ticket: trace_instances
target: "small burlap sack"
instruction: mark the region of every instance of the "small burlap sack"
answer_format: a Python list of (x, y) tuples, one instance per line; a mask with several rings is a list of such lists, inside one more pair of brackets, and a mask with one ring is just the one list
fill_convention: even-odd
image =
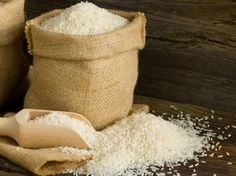
[(0, 137), (0, 155), (10, 160), (16, 164), (38, 175), (52, 175), (60, 173), (66, 170), (67, 169), (75, 168), (81, 166), (87, 162), (85, 161), (87, 161), (92, 158), (92, 156), (86, 155), (83, 156), (68, 154), (63, 153), (57, 150), (47, 149), (25, 149), (18, 146), (16, 144), (13, 140), (4, 137)]
[(101, 129), (126, 116), (131, 108), (133, 101), (133, 94), (138, 74), (138, 50), (143, 48), (145, 44), (145, 28), (146, 20), (143, 13), (129, 13), (117, 11), (111, 11), (111, 12), (122, 16), (128, 19), (130, 23), (119, 29), (109, 33), (97, 35), (70, 35), (48, 31), (39, 27), (42, 21), (59, 14), (62, 10), (54, 10), (27, 22), (25, 29), (30, 53), (34, 55), (34, 66), (32, 84), (25, 98), (25, 108), (33, 108), (59, 110), (76, 112), (82, 114), (89, 119), (96, 129)]
[(10, 103), (15, 100), (20, 96), (24, 94), (24, 89), (23, 83), (28, 70), (28, 63), (26, 58), (23, 53), (22, 44), (20, 39), (24, 31), (24, 0), (5, 0), (1, 6), (0, 4), (0, 107), (4, 106)]

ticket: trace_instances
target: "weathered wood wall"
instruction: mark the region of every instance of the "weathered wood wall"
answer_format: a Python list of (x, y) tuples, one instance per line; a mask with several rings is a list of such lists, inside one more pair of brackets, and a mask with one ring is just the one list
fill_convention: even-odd
[[(236, 113), (236, 0), (90, 0), (103, 7), (131, 11), (141, 11), (145, 12), (148, 19), (147, 32), (147, 42), (146, 47), (140, 54), (140, 72), (139, 79), (136, 90), (136, 94), (146, 95), (174, 101), (199, 105), (214, 109), (229, 111)], [(25, 9), (27, 19), (30, 19), (44, 12), (57, 8), (62, 8), (67, 7), (78, 2), (77, 0), (53, 0), (49, 1), (39, 0), (26, 0)]]

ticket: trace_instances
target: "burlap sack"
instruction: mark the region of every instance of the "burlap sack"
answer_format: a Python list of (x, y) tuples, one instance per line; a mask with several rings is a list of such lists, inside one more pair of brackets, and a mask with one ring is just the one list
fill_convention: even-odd
[(20, 39), (24, 31), (24, 0), (5, 0), (0, 7), (0, 107), (4, 106), (8, 104), (17, 99), (20, 95), (24, 94), (24, 90), (23, 81), (27, 73), (28, 69), (28, 64), (27, 60), (24, 55), (22, 49), (22, 45)]
[(25, 98), (25, 108), (33, 108), (59, 110), (77, 112), (89, 119), (96, 129), (101, 129), (121, 118), (126, 116), (131, 108), (133, 101), (133, 93), (138, 74), (138, 50), (143, 48), (145, 43), (145, 28), (146, 20), (144, 14), (140, 13), (128, 13), (117, 11), (112, 11), (113, 13), (118, 14), (128, 19), (130, 23), (120, 29), (106, 34), (81, 36), (82, 35), (72, 35), (64, 34), (48, 31), (39, 27), (42, 21), (55, 15), (61, 12), (61, 10), (54, 10), (27, 22), (25, 30), (29, 46), (29, 51), (34, 57), (34, 71), (32, 80), (32, 84)]
[(38, 175), (52, 175), (60, 173), (66, 170), (67, 169), (75, 168), (80, 166), (86, 163), (86, 161), (92, 158), (92, 156), (86, 155), (82, 156), (62, 153), (56, 150), (48, 149), (37, 149), (39, 150), (33, 149), (25, 149), (18, 146), (17, 147), (16, 143), (12, 140), (8, 138), (2, 137), (0, 139), (0, 155), (10, 160), (16, 164)]

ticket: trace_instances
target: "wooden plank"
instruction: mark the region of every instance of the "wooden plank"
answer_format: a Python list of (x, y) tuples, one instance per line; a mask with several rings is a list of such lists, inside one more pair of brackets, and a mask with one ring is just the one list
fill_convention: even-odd
[(16, 173), (13, 173), (0, 171), (0, 176), (24, 176), (24, 175)]
[[(26, 175), (27, 176), (31, 176), (35, 175), (22, 168), (13, 163), (6, 159), (2, 157), (0, 157), (0, 176), (1, 176), (2, 173), (2, 176), (8, 176), (7, 174), (9, 174), (9, 176), (15, 176), (14, 175), (15, 174), (20, 174), (18, 175), (20, 176)], [(12, 175), (10, 175), (11, 173)], [(17, 176), (19, 176), (17, 175), (15, 175)], [(7, 175), (4, 175), (5, 174)]]
[[(207, 163), (205, 164), (200, 164), (196, 169), (198, 175), (213, 175), (215, 172), (219, 176), (234, 176), (236, 172), (236, 141), (235, 137), (236, 133), (236, 129), (230, 129), (226, 132), (232, 134), (231, 138), (227, 140), (221, 141), (222, 149), (219, 151), (214, 151), (215, 155), (221, 154), (225, 154), (225, 152), (229, 152), (230, 156), (228, 157), (226, 156), (222, 158), (218, 158), (214, 157), (215, 158), (208, 157), (204, 159)], [(204, 108), (192, 105), (175, 103), (162, 100), (154, 98), (139, 96), (135, 96), (135, 103), (146, 104), (150, 106), (151, 111), (157, 115), (164, 113), (171, 114), (176, 114), (180, 111), (191, 114), (192, 118), (212, 115), (209, 109)], [(215, 111), (215, 118), (210, 120), (211, 129), (215, 131), (219, 131), (216, 127), (223, 127), (229, 125), (236, 125), (236, 120), (235, 116), (231, 113)], [(34, 175), (25, 170), (19, 167), (5, 159), (0, 157), (0, 171), (19, 173), (26, 176), (32, 176)], [(180, 166), (182, 167), (178, 167), (178, 170), (181, 174), (181, 176), (187, 176), (191, 175), (193, 169), (186, 167)], [(175, 110), (168, 106), (173, 105), (179, 109)], [(73, 176), (70, 174), (62, 174), (58, 176)], [(227, 165), (227, 162), (232, 162), (234, 165)], [(218, 120), (219, 117), (224, 119), (222, 120)]]
[[(97, 4), (107, 8), (120, 9), (128, 11), (142, 11), (146, 13), (148, 21), (147, 28), (147, 41), (146, 48), (141, 52), (140, 59), (140, 75), (136, 90), (136, 94), (146, 95), (168, 100), (199, 105), (214, 109), (233, 112), (236, 113), (236, 11), (236, 2), (231, 0), (138, 0), (91, 0)], [(67, 7), (78, 2), (78, 0), (69, 0), (71, 1), (58, 0), (50, 1), (46, 3), (42, 0), (26, 0), (25, 8), (27, 19), (30, 19), (44, 12), (57, 8), (62, 8)]]

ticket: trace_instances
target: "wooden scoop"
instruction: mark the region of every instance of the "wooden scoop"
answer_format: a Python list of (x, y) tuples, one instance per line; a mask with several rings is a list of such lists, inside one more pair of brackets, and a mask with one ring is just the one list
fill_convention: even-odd
[[(7, 118), (0, 118), (0, 136), (7, 136), (12, 138), (21, 146), (27, 148), (47, 148), (61, 146), (67, 146), (85, 149), (89, 148), (88, 144), (85, 142), (79, 134), (69, 127), (58, 125), (39, 124), (35, 123), (29, 123), (28, 121), (40, 116), (50, 113), (54, 111), (45, 110), (27, 109), (23, 109), (14, 116)], [(67, 112), (62, 112), (72, 118), (74, 118), (83, 121), (90, 126), (93, 127), (89, 121), (83, 116), (79, 114), (75, 113)]]

